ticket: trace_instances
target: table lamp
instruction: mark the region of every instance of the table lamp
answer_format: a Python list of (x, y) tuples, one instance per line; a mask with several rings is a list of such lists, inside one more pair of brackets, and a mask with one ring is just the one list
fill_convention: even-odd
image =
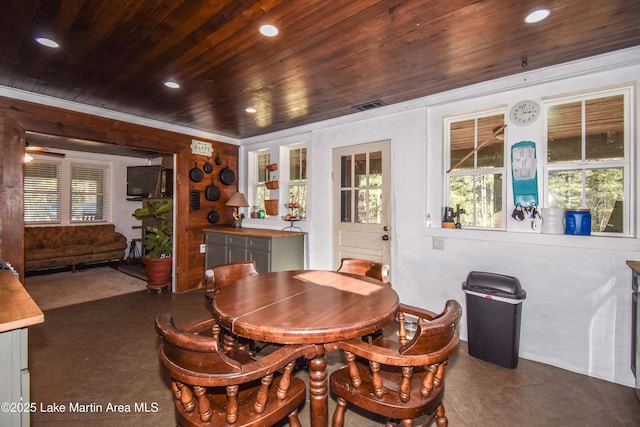
[(227, 206), (231, 206), (235, 208), (235, 210), (233, 214), (234, 220), (233, 226), (237, 228), (242, 227), (242, 221), (245, 215), (239, 212), (239, 208), (244, 207), (248, 207), (249, 205), (246, 198), (244, 194), (240, 192), (235, 192), (237, 193), (233, 194), (226, 204)]

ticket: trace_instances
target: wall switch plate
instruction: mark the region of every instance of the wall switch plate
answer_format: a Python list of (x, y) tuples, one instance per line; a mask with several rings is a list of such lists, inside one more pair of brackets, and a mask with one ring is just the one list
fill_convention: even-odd
[(200, 253), (205, 253), (206, 251), (206, 244), (200, 244)]
[(444, 250), (444, 240), (443, 238), (433, 237), (432, 246), (433, 249), (436, 250)]

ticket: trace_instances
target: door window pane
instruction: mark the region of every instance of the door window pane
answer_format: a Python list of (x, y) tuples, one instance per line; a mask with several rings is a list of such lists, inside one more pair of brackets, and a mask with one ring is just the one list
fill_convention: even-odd
[(373, 152), (369, 154), (370, 161), (369, 172), (369, 185), (372, 187), (378, 186), (382, 186), (382, 152)]
[(369, 190), (369, 213), (368, 222), (372, 224), (381, 224), (382, 216), (382, 188), (373, 188)]
[(341, 222), (352, 222), (352, 206), (351, 202), (352, 192), (351, 190), (341, 190)]
[[(343, 221), (354, 221), (360, 223), (380, 224), (382, 220), (382, 184), (383, 180), (382, 169), (382, 152), (361, 153), (350, 156), (341, 157), (342, 173), (342, 215)], [(355, 176), (354, 186), (346, 185), (351, 183), (350, 176)], [(351, 214), (351, 206), (355, 207), (355, 218)], [(346, 200), (353, 195), (354, 200)], [(348, 187), (353, 191), (347, 191)]]
[(367, 199), (367, 192), (365, 189), (364, 191), (360, 190), (355, 190), (356, 203), (357, 209), (357, 223), (367, 223), (367, 216), (368, 218), (367, 211), (368, 206)]
[(367, 186), (367, 171), (366, 152), (361, 154), (357, 154), (354, 156), (355, 168), (355, 186), (359, 187), (363, 187)]
[(351, 170), (352, 166), (351, 165), (351, 156), (341, 156), (341, 187), (352, 187), (351, 180), (352, 174)]

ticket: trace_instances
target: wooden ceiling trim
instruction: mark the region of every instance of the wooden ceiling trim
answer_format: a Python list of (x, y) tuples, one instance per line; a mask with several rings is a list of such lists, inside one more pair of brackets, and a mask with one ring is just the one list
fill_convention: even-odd
[[(454, 0), (426, 3), (422, 0), (405, 0), (393, 4), (379, 0), (310, 0), (302, 3), (279, 0), (239, 0), (205, 1), (151, 0), (143, 2), (19, 0), (11, 2), (0, 18), (0, 85), (64, 99), (237, 138), (243, 138), (353, 113), (351, 106), (380, 98), (388, 104), (402, 102), (492, 79), (575, 60), (602, 53), (640, 45), (640, 3), (636, 0), (611, 0), (577, 8), (574, 0), (552, 0), (549, 5), (553, 13), (546, 21), (528, 26), (523, 23), (524, 14), (530, 10), (531, 2)], [(34, 44), (33, 35), (46, 30), (60, 37), (63, 47), (55, 52)], [(282, 34), (272, 40), (257, 35), (258, 25), (266, 20), (279, 26)], [(183, 88), (172, 92), (161, 85), (168, 76), (178, 79)], [(244, 113), (244, 108), (255, 103), (267, 110), (251, 116)], [(527, 68), (521, 66), (522, 58), (528, 58)]]

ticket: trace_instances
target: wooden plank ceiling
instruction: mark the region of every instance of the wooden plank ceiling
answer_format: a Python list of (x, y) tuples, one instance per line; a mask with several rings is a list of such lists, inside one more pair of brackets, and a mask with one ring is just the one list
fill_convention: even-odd
[[(458, 0), (436, 1), (412, 0), (306, 0), (302, 1), (266, 0), (144, 0), (4, 0), (0, 17), (0, 85), (238, 138), (243, 138), (354, 113), (354, 106), (377, 100), (392, 104), (496, 78), (591, 56), (640, 44), (640, 0)], [(537, 24), (524, 24), (524, 15), (540, 4), (552, 10), (549, 18)], [(48, 49), (33, 41), (37, 35), (49, 35), (61, 43), (60, 49)], [(257, 33), (263, 23), (275, 24), (281, 33), (270, 39)], [(173, 91), (162, 85), (166, 79), (175, 79), (182, 87)], [(245, 112), (247, 106), (257, 108), (255, 115)]]

